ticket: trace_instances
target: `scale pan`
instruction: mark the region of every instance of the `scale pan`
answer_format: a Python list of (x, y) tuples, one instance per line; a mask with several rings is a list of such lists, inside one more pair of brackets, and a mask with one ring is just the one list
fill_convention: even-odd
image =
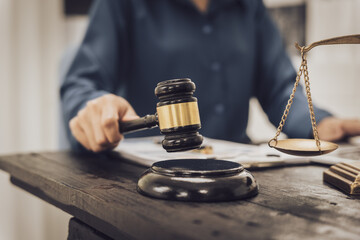
[(320, 141), (321, 152), (319, 150), (314, 139), (286, 139), (284, 140), (278, 140), (275, 146), (273, 141), (270, 145), (270, 146), (284, 153), (297, 156), (316, 156), (326, 154), (331, 152), (337, 149), (338, 148), (337, 144), (325, 141)]

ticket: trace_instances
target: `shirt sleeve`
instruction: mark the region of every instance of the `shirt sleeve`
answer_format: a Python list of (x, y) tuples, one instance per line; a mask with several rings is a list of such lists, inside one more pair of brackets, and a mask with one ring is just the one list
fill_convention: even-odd
[(94, 2), (91, 10), (89, 24), (85, 37), (65, 77), (62, 81), (60, 91), (62, 111), (68, 138), (73, 149), (77, 149), (81, 146), (73, 137), (68, 126), (69, 121), (77, 114), (79, 110), (85, 106), (87, 101), (101, 96), (108, 93), (114, 92), (116, 81), (118, 77), (119, 65), (119, 56), (125, 46), (126, 17), (121, 11), (124, 7), (119, 5), (125, 1), (107, 0), (99, 0)]
[[(257, 29), (257, 64), (256, 83), (254, 87), (254, 94), (258, 99), (262, 107), (266, 113), (270, 121), (276, 126), (278, 126), (291, 93), (296, 79), (296, 73), (286, 52), (280, 35), (275, 25), (272, 21), (262, 1), (259, 1), (259, 7), (256, 15)], [(309, 109), (306, 97), (302, 87), (299, 85), (283, 130), (290, 138), (307, 138), (312, 137), (312, 132)], [(330, 113), (314, 106), (314, 110), (317, 122), (320, 122), (322, 119), (331, 115)]]

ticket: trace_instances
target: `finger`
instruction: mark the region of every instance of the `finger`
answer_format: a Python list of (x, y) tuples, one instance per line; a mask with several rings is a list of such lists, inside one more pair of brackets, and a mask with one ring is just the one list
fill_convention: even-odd
[(101, 118), (101, 126), (105, 135), (108, 140), (109, 143), (117, 145), (123, 137), (119, 131), (119, 122), (118, 124), (119, 119), (119, 115), (117, 109), (117, 108), (112, 105), (108, 105), (103, 108)]
[(93, 132), (96, 145), (100, 146), (101, 147), (105, 147), (109, 145), (109, 141), (106, 136), (104, 131), (101, 125), (101, 110), (97, 107), (97, 103), (93, 101), (89, 101), (87, 105), (88, 113), (90, 116), (89, 120), (90, 119)]
[(88, 116), (88, 111), (85, 111), (85, 109), (81, 109), (78, 114), (80, 128), (81, 127), (84, 131), (90, 146), (91, 150), (95, 152), (99, 152), (102, 150), (101, 146), (96, 144), (95, 137), (93, 130), (92, 125), (90, 121), (91, 116)]
[(76, 117), (70, 120), (72, 121), (69, 122), (69, 126), (72, 134), (78, 142), (88, 150), (91, 150), (91, 147), (87, 139), (87, 137), (84, 131), (81, 127), (78, 122), (78, 118)]
[(331, 129), (331, 130), (328, 134), (327, 138), (328, 138), (329, 141), (335, 141), (340, 140), (345, 136), (345, 132), (339, 127), (335, 127), (337, 128)]
[(122, 118), (121, 121), (124, 122), (134, 120), (139, 118), (139, 116), (135, 114), (135, 115), (132, 113), (128, 114), (127, 112)]
[(119, 144), (121, 142), (117, 142), (115, 143), (111, 143), (113, 144), (109, 143), (111, 144), (107, 147), (112, 150), (112, 149), (116, 148)]
[(347, 135), (360, 135), (360, 120), (358, 119), (346, 119), (344, 120), (342, 125), (344, 130)]
[(132, 106), (130, 105), (128, 101), (123, 98), (121, 98), (118, 105), (117, 105), (119, 117), (121, 120), (122, 121), (128, 121), (133, 120), (139, 118), (139, 117), (136, 113)]
[(330, 141), (334, 141), (339, 140), (344, 137), (345, 133), (343, 129), (342, 128), (342, 121), (338, 119), (331, 117), (322, 120), (319, 124), (317, 128), (320, 140)]

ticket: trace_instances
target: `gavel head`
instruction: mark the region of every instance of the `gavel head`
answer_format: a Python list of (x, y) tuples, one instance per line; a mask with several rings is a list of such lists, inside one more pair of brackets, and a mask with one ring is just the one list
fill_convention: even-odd
[(202, 144), (203, 138), (198, 132), (201, 127), (200, 119), (197, 101), (197, 98), (193, 97), (193, 94), (196, 88), (194, 83), (189, 78), (184, 78), (180, 79), (169, 80), (158, 83), (154, 93), (160, 100), (157, 106), (157, 110), (158, 122), (161, 133), (165, 135), (165, 137), (162, 143), (164, 149), (168, 152), (173, 152), (182, 151), (199, 148)]

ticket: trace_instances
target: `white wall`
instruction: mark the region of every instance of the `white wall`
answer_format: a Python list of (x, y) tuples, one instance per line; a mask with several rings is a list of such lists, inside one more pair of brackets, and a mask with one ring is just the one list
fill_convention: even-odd
[[(62, 13), (62, 0), (0, 0), (0, 148), (0, 155), (17, 152), (53, 150), (57, 149), (58, 104), (58, 61), (65, 43), (64, 32), (64, 17)], [(61, 211), (37, 198), (11, 185), (8, 174), (0, 171), (0, 240), (35, 239), (66, 239), (69, 216)]]
[[(360, 73), (359, 69), (360, 65), (360, 45), (337, 45), (335, 46), (321, 46), (313, 49), (309, 54), (308, 59), (314, 99), (319, 105), (327, 108), (339, 116), (354, 118), (360, 118)], [(310, 0), (308, 6), (307, 42), (312, 42), (337, 36), (355, 34), (360, 34), (360, 0)]]

